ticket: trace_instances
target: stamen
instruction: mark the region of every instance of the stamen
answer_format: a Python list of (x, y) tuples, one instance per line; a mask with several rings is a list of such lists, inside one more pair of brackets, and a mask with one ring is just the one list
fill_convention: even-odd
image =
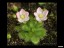
[(43, 14), (39, 14), (39, 16), (38, 14), (39, 18), (43, 18)]
[(25, 15), (21, 14), (23, 15), (19, 16), (23, 19), (25, 18)]

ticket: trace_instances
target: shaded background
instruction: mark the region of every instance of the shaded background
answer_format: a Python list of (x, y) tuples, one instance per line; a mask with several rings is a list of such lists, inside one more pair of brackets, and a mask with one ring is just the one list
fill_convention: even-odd
[(48, 45), (52, 46), (53, 45), (57, 45), (57, 3), (49, 2), (42, 2), (32, 3), (28, 3), (16, 2), (12, 3), (14, 2), (8, 2), (7, 5), (7, 33), (10, 33), (12, 37), (11, 36), (10, 42), (8, 39), (7, 41), (7, 45), (34, 45), (30, 42), (25, 42), (22, 40), (20, 40), (18, 36), (16, 31), (14, 29), (15, 26), (19, 24), (18, 23), (16, 19), (17, 18), (13, 18), (13, 15), (16, 14), (16, 13), (17, 12), (12, 9), (14, 4), (16, 6), (18, 7), (18, 11), (22, 8), (28, 11), (29, 12), (31, 13), (29, 14), (33, 14), (36, 10), (38, 7), (45, 8), (49, 11), (48, 15), (48, 19), (43, 23), (45, 23), (44, 26), (46, 28), (47, 32), (47, 37), (45, 37), (43, 41), (42, 39), (39, 44), (40, 45)]

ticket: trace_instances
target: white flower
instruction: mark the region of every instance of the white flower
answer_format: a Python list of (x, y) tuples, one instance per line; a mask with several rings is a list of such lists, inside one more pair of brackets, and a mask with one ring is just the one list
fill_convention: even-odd
[(36, 18), (36, 20), (40, 22), (43, 21), (47, 20), (48, 10), (44, 9), (46, 10), (44, 10), (39, 7), (38, 7), (36, 12), (34, 12), (34, 14)]
[(17, 18), (20, 23), (23, 23), (29, 20), (29, 12), (28, 12), (23, 9), (20, 10), (20, 11), (16, 13)]

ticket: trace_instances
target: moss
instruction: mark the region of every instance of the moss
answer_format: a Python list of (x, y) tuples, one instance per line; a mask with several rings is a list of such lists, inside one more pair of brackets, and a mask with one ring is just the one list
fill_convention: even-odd
[(11, 38), (11, 34), (9, 32), (7, 35), (7, 39), (10, 39)]

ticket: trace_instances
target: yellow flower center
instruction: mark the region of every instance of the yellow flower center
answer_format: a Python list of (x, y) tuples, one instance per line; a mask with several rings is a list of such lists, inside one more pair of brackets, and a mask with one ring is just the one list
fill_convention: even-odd
[(43, 18), (43, 14), (39, 14), (38, 16), (39, 18)]
[(25, 15), (21, 14), (23, 15), (19, 16), (23, 19), (25, 18)]

